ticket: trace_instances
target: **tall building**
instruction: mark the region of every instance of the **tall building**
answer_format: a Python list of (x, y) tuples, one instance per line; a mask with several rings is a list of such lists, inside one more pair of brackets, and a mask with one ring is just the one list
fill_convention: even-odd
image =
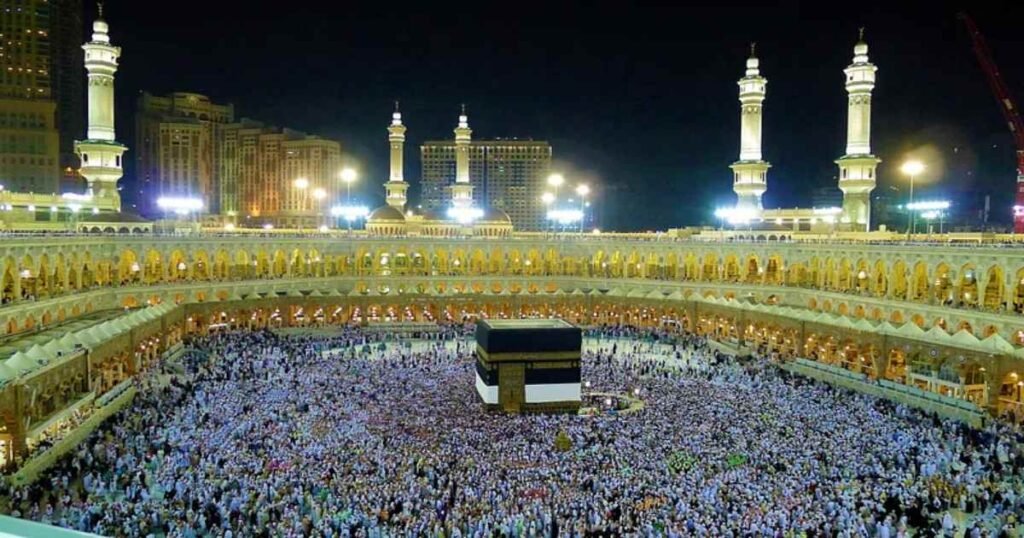
[(53, 97), (56, 103), (56, 124), (59, 134), (59, 163), (64, 186), (78, 188), (82, 180), (78, 173), (80, 162), (74, 150), (74, 141), (85, 133), (85, 91), (83, 83), (85, 79), (82, 68), (84, 61), (84, 52), (81, 46), (83, 39), (83, 9), (82, 0), (50, 0), (51, 12), (50, 22), (51, 26), (51, 80)]
[(766, 78), (760, 75), (759, 61), (755, 54), (754, 45), (751, 45), (751, 54), (746, 63), (745, 76), (738, 81), (741, 110), (741, 140), (739, 160), (730, 166), (734, 173), (734, 190), (738, 196), (737, 206), (743, 210), (759, 213), (763, 210), (762, 196), (767, 189), (767, 171), (771, 165), (762, 159), (762, 118), (763, 102), (766, 96)]
[[(283, 226), (315, 224), (319, 215), (325, 214), (338, 189), (338, 175), (341, 169), (341, 147), (339, 143), (293, 130), (270, 127), (248, 119), (222, 126), (218, 160), (220, 168), (217, 187), (220, 193), (221, 214), (245, 224), (253, 225), (267, 223)], [(308, 183), (305, 188), (297, 188), (294, 181), (303, 177)], [(314, 194), (321, 188), (327, 195), (319, 201)]]
[(450, 187), (452, 209), (460, 211), (470, 210), (474, 205), (474, 199), (473, 195), (474, 187), (470, 180), (469, 163), (469, 151), (472, 131), (469, 127), (465, 108), (463, 104), (457, 127), (454, 129), (456, 170), (454, 183)]
[(219, 179), (222, 168), (220, 161), (223, 126), (234, 122), (234, 110), (231, 104), (215, 104), (206, 96), (193, 93), (177, 92), (167, 96), (159, 96), (143, 93), (138, 97), (136, 111), (136, 173), (144, 203), (148, 204), (162, 196), (202, 197), (206, 212), (217, 213), (221, 211), (222, 197)]
[(59, 136), (55, 120), (56, 108), (52, 83), (51, 4), (46, 0), (0, 0), (0, 172), (5, 189), (20, 192), (53, 193), (58, 190), (59, 166)]
[(848, 134), (846, 152), (842, 157), (835, 161), (839, 168), (839, 188), (844, 192), (842, 222), (843, 226), (853, 231), (870, 231), (871, 201), (870, 196), (876, 185), (876, 169), (881, 160), (871, 154), (870, 141), (871, 113), (871, 101), (876, 75), (877, 67), (868, 61), (868, 46), (863, 39), (863, 28), (858, 41), (854, 48), (853, 62), (844, 70), (848, 97)]
[[(551, 167), (552, 149), (549, 143), (542, 141), (514, 140), (477, 140), (468, 144), (468, 173), (472, 191), (473, 205), (477, 207), (493, 207), (505, 211), (511, 219), (515, 229), (527, 231), (545, 229), (545, 209), (540, 200)], [(451, 206), (449, 187), (456, 183), (456, 143), (452, 141), (426, 141), (421, 147), (422, 181), (421, 203), (425, 209), (442, 210)]]
[(408, 183), (404, 181), (404, 147), (406, 128), (403, 123), (401, 113), (396, 101), (391, 124), (387, 127), (388, 133), (390, 155), (389, 164), (389, 181), (385, 184), (386, 202), (388, 206), (404, 211), (407, 200)]
[(81, 162), (80, 174), (86, 179), (89, 196), (97, 203), (102, 203), (115, 210), (120, 211), (120, 195), (116, 184), (123, 174), (123, 153), (128, 149), (116, 140), (114, 116), (114, 79), (122, 49), (112, 44), (108, 33), (110, 26), (104, 21), (101, 7), (98, 18), (94, 21), (91, 40), (83, 45), (85, 67), (88, 79), (88, 113), (86, 139), (75, 141), (75, 150)]

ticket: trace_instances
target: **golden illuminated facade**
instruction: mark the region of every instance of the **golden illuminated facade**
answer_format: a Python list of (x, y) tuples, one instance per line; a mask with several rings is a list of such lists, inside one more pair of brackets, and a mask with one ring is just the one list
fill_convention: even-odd
[[(865, 380), (887, 379), (947, 402), (963, 402), (958, 412), (1022, 410), (1017, 384), (1024, 372), (1024, 263), (1012, 249), (858, 244), (688, 241), (643, 234), (565, 236), (555, 245), (544, 235), (521, 234), (478, 241), (438, 237), (399, 238), (301, 237), (282, 232), (255, 238), (244, 234), (188, 237), (12, 238), (0, 244), (0, 330), (6, 334), (5, 356), (0, 356), (0, 436), (8, 458), (27, 448), (49, 421), (89, 397), (101, 400), (188, 334), (207, 332), (211, 326), (249, 328), (353, 323), (380, 324), (489, 318), (560, 317), (581, 325), (621, 323), (697, 332), (731, 345), (758, 347)], [(45, 396), (31, 404), (16, 395), (33, 392)]]

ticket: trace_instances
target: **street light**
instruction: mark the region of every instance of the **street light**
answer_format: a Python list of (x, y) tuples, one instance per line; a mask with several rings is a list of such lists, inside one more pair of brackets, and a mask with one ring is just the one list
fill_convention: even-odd
[(331, 208), (331, 216), (344, 218), (348, 224), (348, 233), (351, 234), (352, 228), (352, 222), (361, 218), (365, 218), (369, 213), (369, 209), (364, 206), (345, 205), (343, 206), (336, 206)]
[(326, 198), (327, 194), (326, 190), (318, 187), (312, 190), (312, 195), (317, 205), (316, 213), (317, 215), (317, 221), (321, 220), (321, 209), (320, 211), (322, 201)]
[(904, 162), (900, 169), (902, 173), (909, 176), (910, 182), (908, 208), (908, 222), (907, 237), (909, 241), (915, 224), (914, 219), (914, 214), (913, 210), (909, 209), (913, 204), (913, 193), (916, 176), (923, 172), (925, 168), (924, 164), (916, 160), (912, 160)]
[(585, 184), (579, 184), (576, 188), (576, 192), (580, 197), (580, 210), (581, 214), (580, 225), (580, 233), (583, 233), (585, 217), (585, 212), (586, 204), (585, 197), (589, 194), (590, 190), (589, 186)]
[(302, 214), (306, 211), (307, 201), (306, 197), (307, 195), (307, 190), (309, 186), (309, 180), (304, 177), (299, 177), (293, 181), (293, 186), (300, 191), (299, 204), (299, 221), (298, 230), (301, 234), (303, 226)]
[[(190, 215), (197, 214), (204, 208), (203, 200), (197, 198), (179, 197), (160, 197), (156, 202), (157, 206), (166, 213), (172, 213), (182, 220), (191, 221)], [(78, 209), (73, 209), (73, 216), (77, 213), (81, 206), (77, 204), (72, 204), (78, 206)]]
[[(943, 234), (943, 224), (944, 212), (951, 207), (951, 202), (944, 200), (936, 200), (934, 201), (926, 201), (911, 203), (906, 206), (909, 211), (921, 211), (922, 217), (929, 221), (936, 219), (939, 221), (939, 234)], [(932, 233), (929, 226), (929, 234)]]
[[(550, 212), (550, 206), (554, 203), (556, 196), (551, 192), (544, 192), (541, 197), (541, 201), (545, 206), (545, 212), (546, 214)], [(551, 224), (553, 230), (553, 221)], [(550, 177), (549, 182), (550, 184)]]
[(354, 169), (350, 168), (344, 168), (339, 174), (339, 178), (345, 183), (346, 187), (346, 205), (350, 199), (350, 194), (351, 184), (357, 180), (357, 173)]
[(557, 173), (553, 173), (548, 176), (547, 180), (547, 184), (553, 189), (553, 200), (557, 203), (558, 192), (559, 188), (564, 184), (565, 180), (564, 175)]

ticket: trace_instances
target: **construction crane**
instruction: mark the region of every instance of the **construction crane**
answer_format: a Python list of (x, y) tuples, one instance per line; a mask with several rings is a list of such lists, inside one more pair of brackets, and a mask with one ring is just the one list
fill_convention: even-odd
[(971, 17), (965, 13), (961, 12), (957, 16), (965, 25), (972, 41), (974, 52), (981, 67), (985, 74), (992, 92), (995, 97), (1007, 123), (1014, 141), (1017, 159), (1017, 177), (1015, 201), (1013, 207), (1014, 233), (1024, 233), (1024, 123), (1012, 98), (1009, 89), (1003, 80), (998, 68), (993, 59), (985, 39)]

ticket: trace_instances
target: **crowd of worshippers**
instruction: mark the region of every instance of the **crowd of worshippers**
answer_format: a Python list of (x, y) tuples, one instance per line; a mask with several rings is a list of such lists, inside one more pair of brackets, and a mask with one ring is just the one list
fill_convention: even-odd
[(700, 336), (620, 327), (588, 328), (581, 370), (589, 391), (637, 395), (645, 405), (629, 414), (606, 408), (589, 416), (487, 413), (475, 391), (472, 327), (461, 327), (442, 339), (400, 341), (350, 328), (331, 336), (284, 336), (269, 332), (228, 332), (191, 340), (185, 360), (139, 375), (135, 400), (33, 484), (4, 491), (6, 513), (105, 536), (146, 537), (344, 537), (351, 536), (524, 537), (585, 536), (830, 537), (977, 536), (1015, 536), (1024, 508), (1022, 435), (1013, 425), (994, 421), (979, 430), (867, 396), (790, 375), (771, 361), (755, 356), (740, 360), (717, 350)]

